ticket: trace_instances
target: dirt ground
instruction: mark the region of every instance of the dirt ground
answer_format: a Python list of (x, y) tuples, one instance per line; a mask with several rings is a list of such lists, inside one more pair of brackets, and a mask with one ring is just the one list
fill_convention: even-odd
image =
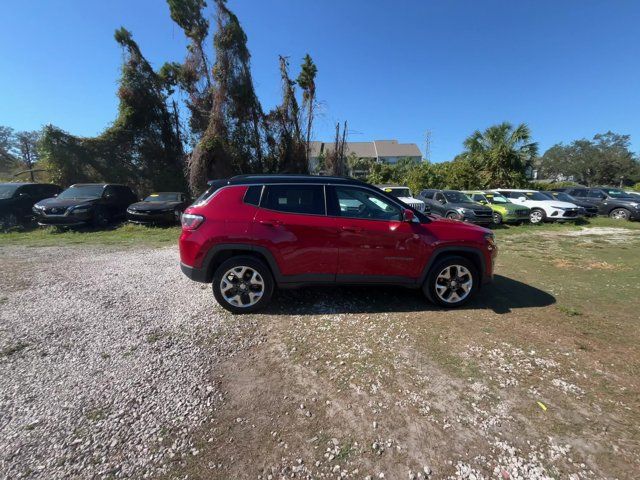
[[(640, 287), (640, 229), (583, 228), (497, 233), (500, 250), (495, 281), (464, 309), (447, 312), (429, 305), (418, 292), (385, 288), (321, 288), (278, 292), (266, 313), (236, 317), (218, 308), (211, 295), (211, 309), (220, 323), (198, 341), (215, 347), (202, 368), (202, 382), (219, 391), (214, 408), (187, 432), (189, 448), (158, 460), (165, 467), (151, 477), (183, 479), (377, 478), (396, 479), (633, 479), (640, 473)], [(166, 295), (197, 296), (202, 303), (202, 286), (188, 282), (165, 286)], [(20, 259), (1, 257), (1, 268), (21, 269)], [(217, 345), (231, 334), (233, 349), (225, 350)], [(180, 427), (172, 422), (164, 436), (170, 440)], [(193, 387), (191, 379), (185, 381), (185, 391)], [(11, 352), (11, 361), (24, 352)], [(160, 268), (176, 268), (169, 262)]]

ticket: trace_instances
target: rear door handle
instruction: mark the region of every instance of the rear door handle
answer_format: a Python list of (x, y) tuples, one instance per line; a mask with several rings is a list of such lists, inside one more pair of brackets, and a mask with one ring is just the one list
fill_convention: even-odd
[(362, 228), (358, 227), (350, 226), (343, 226), (342, 225), (341, 230), (347, 232), (352, 232), (357, 233), (362, 232)]
[(282, 225), (282, 222), (279, 220), (260, 220), (259, 223), (263, 225), (274, 226), (278, 226)]

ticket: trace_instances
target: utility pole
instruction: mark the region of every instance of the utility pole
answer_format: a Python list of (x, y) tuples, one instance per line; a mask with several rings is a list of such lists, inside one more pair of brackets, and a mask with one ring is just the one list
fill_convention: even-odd
[(424, 157), (427, 162), (431, 162), (431, 148), (432, 132), (429, 128), (425, 132), (425, 139), (424, 137), (425, 146)]

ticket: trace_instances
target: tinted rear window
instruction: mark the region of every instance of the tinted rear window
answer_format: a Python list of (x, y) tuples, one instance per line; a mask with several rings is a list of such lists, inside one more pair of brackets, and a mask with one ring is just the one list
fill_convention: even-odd
[(306, 214), (325, 215), (324, 187), (320, 185), (270, 185), (265, 187), (261, 205), (263, 208), (290, 213)]

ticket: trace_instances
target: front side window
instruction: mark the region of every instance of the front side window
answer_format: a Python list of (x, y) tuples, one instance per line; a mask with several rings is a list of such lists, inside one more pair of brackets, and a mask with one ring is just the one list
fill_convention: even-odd
[(343, 217), (378, 220), (400, 221), (402, 218), (402, 212), (400, 208), (383, 197), (379, 196), (368, 190), (364, 189), (345, 187), (335, 187), (335, 190), (339, 208), (339, 215)]
[(609, 196), (613, 198), (627, 198), (631, 197), (631, 195), (624, 191), (620, 189), (604, 189), (603, 191)]
[(265, 189), (260, 207), (267, 209), (290, 213), (316, 215), (325, 215), (324, 187), (321, 185), (269, 185)]
[(445, 204), (446, 202), (445, 196), (441, 193), (436, 193), (434, 197), (435, 200), (442, 204)]
[(480, 194), (474, 194), (472, 197), (473, 200), (477, 202), (487, 202), (487, 200), (484, 195)]
[(18, 189), (18, 185), (4, 184), (0, 186), (0, 199), (5, 199), (12, 198), (17, 191)]

